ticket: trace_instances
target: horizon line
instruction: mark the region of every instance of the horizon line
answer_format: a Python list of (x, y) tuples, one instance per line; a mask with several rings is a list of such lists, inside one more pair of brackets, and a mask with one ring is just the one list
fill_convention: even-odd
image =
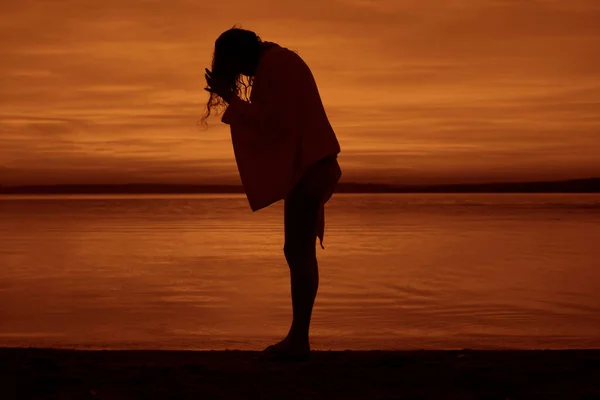
[[(403, 184), (359, 182), (340, 182), (337, 186), (336, 193), (425, 193), (429, 192), (454, 193), (552, 193), (596, 193), (600, 192), (600, 177), (594, 177), (551, 181), (494, 182), (439, 184)], [(185, 184), (163, 183), (89, 183), (85, 184), (72, 184), (0, 185), (0, 195), (21, 194), (163, 194), (227, 194), (244, 193), (243, 185), (237, 184)]]
[[(573, 178), (553, 180), (528, 180), (500, 181), (496, 180), (469, 182), (443, 183), (430, 183), (416, 184), (402, 183), (380, 182), (342, 181), (338, 183), (338, 186), (343, 185), (367, 185), (382, 186), (405, 187), (420, 187), (443, 186), (489, 185), (492, 184), (504, 185), (511, 184), (527, 184), (550, 183), (562, 183), (580, 181), (591, 181), (600, 180), (600, 176), (590, 176), (592, 177)], [(154, 182), (127, 182), (125, 183), (56, 183), (46, 184), (42, 183), (28, 184), (4, 184), (0, 183), (0, 188), (15, 188), (38, 187), (93, 186), (152, 186), (182, 186), (205, 187), (243, 187), (243, 184), (211, 183), (176, 183)]]

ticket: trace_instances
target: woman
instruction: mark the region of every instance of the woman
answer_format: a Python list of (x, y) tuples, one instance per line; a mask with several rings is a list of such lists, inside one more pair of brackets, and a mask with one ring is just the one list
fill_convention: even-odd
[(289, 359), (305, 359), (309, 353), (309, 328), (312, 310), (318, 287), (318, 265), (316, 257), (315, 241), (318, 236), (323, 249), (324, 223), (324, 205), (330, 198), (341, 176), (341, 170), (337, 161), (340, 146), (326, 115), (314, 78), (308, 66), (296, 53), (274, 43), (262, 41), (254, 32), (237, 28), (225, 32), (216, 40), (211, 71), (206, 69), (207, 90), (210, 96), (203, 122), (215, 111), (226, 108), (220, 121), (229, 125), (238, 169), (251, 209), (256, 211), (284, 198), (284, 229), (285, 235), (284, 254), (290, 270), (293, 313), (293, 321), (286, 339), (263, 350), (267, 355)]

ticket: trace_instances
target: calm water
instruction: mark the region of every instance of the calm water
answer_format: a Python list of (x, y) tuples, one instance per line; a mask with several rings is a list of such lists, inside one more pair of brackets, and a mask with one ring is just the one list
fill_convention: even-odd
[[(600, 195), (374, 195), (336, 194), (328, 205), (325, 250), (317, 249), (322, 279), (313, 320), (313, 348), (318, 349), (504, 348), (573, 348), (600, 347)], [(291, 313), (288, 272), (283, 255), (282, 203), (252, 214), (243, 195), (196, 196), (0, 198), (0, 346), (46, 346), (88, 348), (258, 349), (286, 335)]]

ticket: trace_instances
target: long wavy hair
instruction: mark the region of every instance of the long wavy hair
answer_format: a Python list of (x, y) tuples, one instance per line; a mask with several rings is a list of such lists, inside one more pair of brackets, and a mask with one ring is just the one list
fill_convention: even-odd
[[(240, 73), (239, 65), (233, 65), (230, 61), (234, 55), (243, 57), (255, 54), (259, 51), (262, 41), (258, 35), (254, 32), (236, 27), (234, 27), (222, 33), (216, 41), (214, 51), (211, 70), (214, 78), (227, 83), (232, 92), (242, 98), (249, 100), (250, 91), (253, 83), (253, 77), (246, 77)], [(200, 121), (203, 126), (207, 128), (207, 119), (213, 114), (218, 115), (226, 109), (227, 104), (221, 97), (214, 93), (210, 93), (210, 96), (206, 106), (206, 113)]]

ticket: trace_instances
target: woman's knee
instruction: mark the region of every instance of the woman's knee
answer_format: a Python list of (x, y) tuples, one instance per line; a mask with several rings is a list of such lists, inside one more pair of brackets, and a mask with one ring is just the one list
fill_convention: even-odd
[(293, 243), (287, 242), (284, 244), (283, 251), (286, 259), (291, 268), (295, 263), (304, 263), (312, 261), (313, 258), (316, 258), (316, 243), (309, 244)]

